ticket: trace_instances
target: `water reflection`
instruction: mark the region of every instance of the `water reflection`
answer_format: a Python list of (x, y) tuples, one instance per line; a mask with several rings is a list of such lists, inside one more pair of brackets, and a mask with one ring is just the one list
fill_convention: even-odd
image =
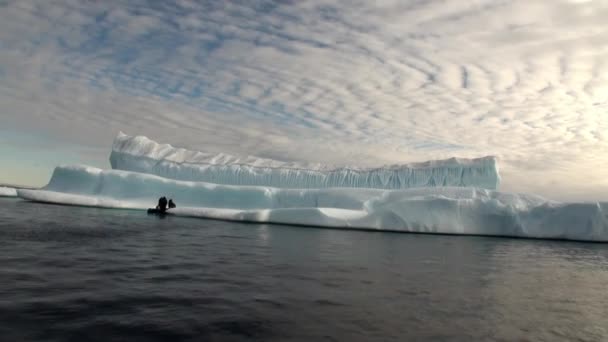
[(601, 340), (608, 337), (606, 284), (608, 280), (608, 250), (606, 245), (518, 239), (366, 232), (272, 225), (261, 225), (170, 217), (163, 220), (129, 211), (52, 206), (4, 200), (0, 214), (0, 317), (5, 322), (0, 329), (5, 338), (15, 340), (27, 335), (30, 340), (60, 340), (83, 333), (94, 326), (102, 330), (97, 340), (110, 340), (118, 338), (151, 339), (152, 335), (143, 336), (138, 331), (150, 331), (179, 340), (216, 340), (301, 341), (329, 339), (350, 341), (391, 340)]

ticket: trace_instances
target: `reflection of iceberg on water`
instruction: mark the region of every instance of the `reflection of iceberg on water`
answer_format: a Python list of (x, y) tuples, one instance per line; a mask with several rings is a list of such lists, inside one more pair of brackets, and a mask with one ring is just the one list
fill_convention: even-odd
[(473, 159), (454, 159), (376, 168), (330, 168), (318, 165), (288, 163), (251, 157), (239, 158), (233, 156), (190, 151), (156, 143), (144, 137), (130, 137), (120, 133), (114, 143), (110, 159), (114, 171), (82, 166), (61, 166), (56, 168), (48, 185), (40, 190), (17, 190), (20, 197), (37, 201), (102, 207), (144, 209), (154, 204), (161, 195), (174, 198), (179, 206), (171, 211), (176, 215), (247, 221), (414, 232), (490, 235), (600, 241), (608, 241), (608, 222), (603, 205), (598, 203), (562, 203), (549, 201), (537, 196), (496, 192), (499, 181), (496, 160), (492, 157)]

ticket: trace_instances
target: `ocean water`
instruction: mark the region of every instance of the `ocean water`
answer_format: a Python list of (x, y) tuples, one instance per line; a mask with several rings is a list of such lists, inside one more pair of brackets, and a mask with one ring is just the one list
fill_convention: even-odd
[(462, 236), (421, 235), (250, 224), (172, 217), (160, 218), (137, 211), (101, 209), (40, 204), (12, 199), (0, 199), (0, 341), (420, 341), (597, 341), (608, 340), (608, 245), (569, 242)]

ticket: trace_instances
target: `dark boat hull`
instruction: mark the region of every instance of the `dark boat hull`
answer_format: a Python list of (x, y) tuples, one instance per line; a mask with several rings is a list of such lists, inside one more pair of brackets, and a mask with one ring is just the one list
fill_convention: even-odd
[(162, 211), (158, 209), (154, 208), (148, 208), (147, 212), (148, 214), (159, 215), (163, 215), (163, 216), (168, 214), (168, 212), (166, 211)]

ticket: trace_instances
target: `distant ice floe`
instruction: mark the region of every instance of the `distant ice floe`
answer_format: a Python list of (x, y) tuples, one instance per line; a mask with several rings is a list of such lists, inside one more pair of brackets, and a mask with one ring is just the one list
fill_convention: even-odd
[(17, 197), (17, 190), (13, 188), (7, 187), (0, 187), (0, 197)]
[(364, 188), (338, 188), (290, 189), (265, 186), (228, 185), (170, 179), (150, 174), (118, 170), (106, 170), (83, 166), (61, 166), (56, 168), (48, 185), (40, 190), (17, 190), (21, 198), (45, 202), (113, 208), (145, 209), (155, 205), (159, 196), (164, 195), (177, 201), (178, 208), (170, 210), (173, 215), (256, 222), (265, 222), (341, 228), (355, 228), (410, 232), (466, 234), (594, 241), (608, 241), (607, 205), (599, 203), (561, 203), (547, 200), (534, 195), (514, 194), (472, 187), (433, 187), (392, 190)]

